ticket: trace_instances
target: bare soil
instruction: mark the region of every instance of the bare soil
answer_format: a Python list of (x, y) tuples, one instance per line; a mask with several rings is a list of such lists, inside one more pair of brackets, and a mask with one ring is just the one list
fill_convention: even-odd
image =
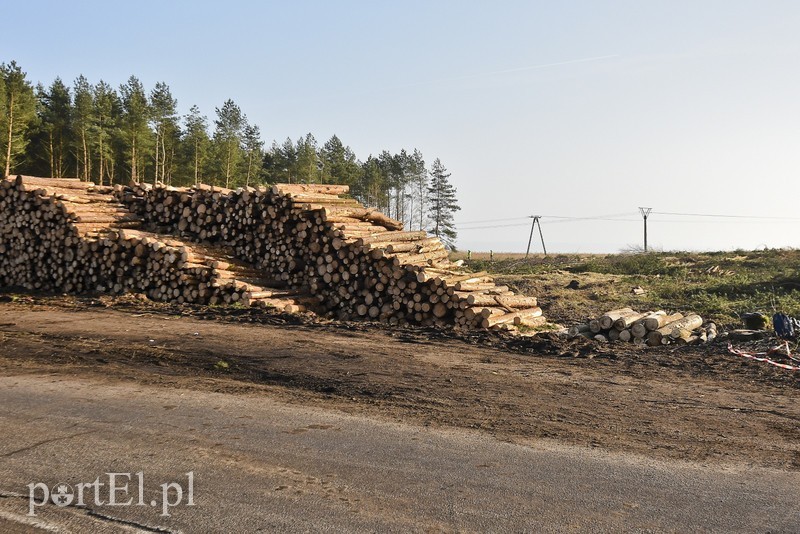
[(724, 345), (639, 350), (623, 345), (600, 345), (586, 341), (565, 341), (551, 334), (528, 338), (482, 334), (461, 335), (426, 329), (392, 329), (364, 323), (326, 323), (302, 316), (288, 316), (263, 310), (159, 305), (132, 298), (86, 298), (0, 294), (0, 373), (7, 375), (42, 373), (85, 376), (107, 381), (130, 381), (176, 388), (202, 389), (251, 396), (267, 395), (295, 403), (324, 406), (351, 413), (427, 425), (473, 428), (504, 440), (532, 444), (542, 439), (632, 453), (655, 458), (671, 458), (708, 463), (747, 464), (800, 471), (800, 375), (728, 354)]

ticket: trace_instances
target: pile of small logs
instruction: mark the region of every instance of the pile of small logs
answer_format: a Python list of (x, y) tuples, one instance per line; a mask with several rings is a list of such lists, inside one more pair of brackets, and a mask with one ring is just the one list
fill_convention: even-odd
[(18, 176), (0, 181), (0, 286), (16, 286), (32, 290), (73, 293), (96, 292), (115, 294), (130, 292), (144, 294), (154, 300), (181, 303), (229, 304), (241, 301), (246, 304), (274, 305), (296, 311), (302, 307), (303, 301), (296, 291), (270, 289), (263, 286), (260, 273), (214, 249), (189, 244), (179, 239), (139, 230), (141, 219), (118, 203), (111, 188), (101, 187), (71, 179), (52, 179)]
[(135, 184), (129, 187), (117, 187), (116, 193), (119, 200), (158, 232), (173, 234), (189, 240), (227, 246), (237, 258), (252, 265), (293, 288), (316, 297), (319, 307), (340, 319), (370, 319), (395, 325), (410, 324), (471, 328), (510, 329), (521, 326), (538, 326), (545, 322), (535, 297), (517, 296), (505, 286), (497, 286), (486, 273), (468, 273), (448, 260), (448, 253), (441, 241), (419, 231), (405, 231), (401, 223), (346, 197), (348, 185), (280, 184), (267, 188), (244, 188), (232, 190), (201, 186), (186, 188)]
[(411, 324), (446, 327), (514, 330), (546, 323), (535, 297), (516, 296), (508, 287), (496, 285), (486, 272), (470, 273), (448, 260), (448, 252), (440, 241), (422, 232), (404, 230), (402, 224), (345, 196), (348, 186), (281, 184), (268, 188), (219, 189), (202, 185), (190, 188), (144, 185), (100, 187), (74, 180), (18, 176), (0, 181), (0, 286), (21, 286), (29, 289), (76, 293), (94, 291), (113, 293), (136, 292), (161, 301), (216, 304), (279, 305), (290, 312), (311, 308), (341, 319), (368, 319), (396, 325)]
[(699, 315), (692, 313), (685, 314), (679, 313), (668, 314), (664, 311), (656, 311), (638, 312), (630, 308), (623, 308), (610, 311), (585, 323), (571, 327), (568, 332), (569, 337), (584, 336), (601, 342), (616, 341), (633, 343), (640, 346), (656, 346), (674, 344), (699, 344), (712, 341), (717, 335), (716, 325), (710, 322), (705, 324)]

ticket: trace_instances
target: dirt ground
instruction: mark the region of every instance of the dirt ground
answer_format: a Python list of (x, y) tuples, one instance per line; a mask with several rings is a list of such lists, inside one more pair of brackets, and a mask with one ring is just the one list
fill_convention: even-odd
[(529, 339), (482, 334), (461, 335), (425, 329), (393, 329), (361, 323), (334, 323), (252, 309), (162, 306), (130, 298), (40, 297), (0, 294), (0, 374), (45, 373), (86, 376), (105, 381), (128, 381), (252, 396), (267, 395), (294, 403), (324, 406), (349, 413), (426, 425), (474, 428), (503, 440), (531, 444), (543, 439), (652, 457), (735, 465), (748, 464), (800, 471), (800, 374), (727, 354), (724, 346), (639, 349), (581, 341), (564, 341), (552, 334)]

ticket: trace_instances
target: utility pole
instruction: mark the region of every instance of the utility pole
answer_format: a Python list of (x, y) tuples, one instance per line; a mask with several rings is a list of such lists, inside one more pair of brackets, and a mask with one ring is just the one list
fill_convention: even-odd
[(644, 252), (648, 252), (647, 229), (647, 220), (653, 208), (645, 207), (639, 207), (640, 212), (643, 218), (644, 228)]
[(532, 222), (528, 245), (525, 258), (528, 258), (530, 251), (534, 229), (538, 224), (538, 229), (543, 249), (544, 255), (547, 255), (545, 243), (543, 236), (542, 231), (540, 220), (541, 216), (535, 215), (537, 216), (530, 216)]

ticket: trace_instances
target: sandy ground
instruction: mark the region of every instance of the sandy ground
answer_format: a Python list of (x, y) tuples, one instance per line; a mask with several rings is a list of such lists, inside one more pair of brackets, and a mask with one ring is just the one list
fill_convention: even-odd
[(257, 310), (192, 308), (153, 305), (132, 300), (15, 296), (0, 302), (0, 373), (6, 376), (49, 373), (65, 376), (84, 376), (116, 383), (128, 381), (171, 388), (178, 387), (248, 396), (268, 396), (286, 402), (331, 408), (343, 412), (414, 424), (476, 429), (503, 440), (523, 444), (544, 439), (565, 444), (632, 453), (646, 457), (800, 470), (800, 378), (797, 374), (726, 354), (724, 346), (663, 348), (644, 351), (580, 341), (560, 341), (553, 336), (530, 340), (480, 335), (460, 336), (429, 330), (391, 330), (373, 325), (324, 323)]

